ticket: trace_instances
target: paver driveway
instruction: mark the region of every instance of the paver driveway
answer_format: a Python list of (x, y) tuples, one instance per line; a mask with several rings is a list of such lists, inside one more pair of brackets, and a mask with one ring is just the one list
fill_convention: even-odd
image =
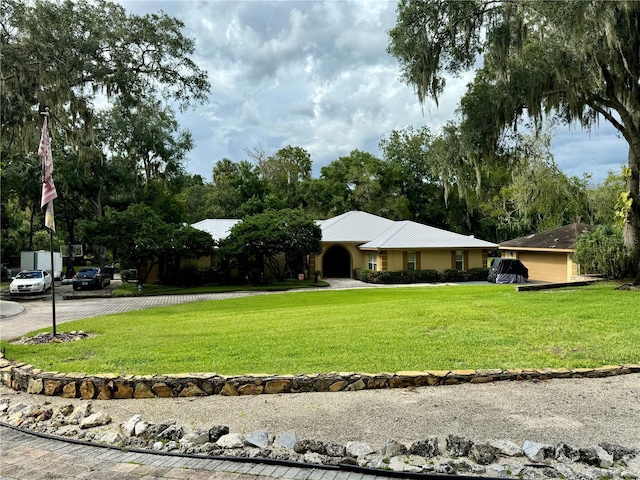
[[(219, 293), (184, 295), (173, 295), (145, 297), (105, 298), (92, 298), (73, 300), (64, 300), (57, 296), (56, 301), (56, 324), (61, 324), (69, 321), (109, 314), (140, 310), (153, 307), (207, 300), (218, 300), (253, 295), (263, 294), (263, 292), (236, 292), (232, 293)], [(19, 337), (29, 332), (42, 328), (46, 328), (52, 326), (52, 303), (50, 297), (23, 301), (19, 303), (25, 310), (14, 315), (5, 316), (4, 312), (0, 320), (0, 339), (5, 340)], [(0, 307), (7, 311), (12, 310), (5, 300)]]

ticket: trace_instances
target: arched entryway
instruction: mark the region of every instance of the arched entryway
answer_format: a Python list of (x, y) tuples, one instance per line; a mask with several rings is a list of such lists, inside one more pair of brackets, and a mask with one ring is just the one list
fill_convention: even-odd
[(351, 278), (351, 257), (347, 249), (339, 245), (335, 245), (331, 247), (324, 253), (322, 261), (322, 271), (324, 277), (335, 278)]

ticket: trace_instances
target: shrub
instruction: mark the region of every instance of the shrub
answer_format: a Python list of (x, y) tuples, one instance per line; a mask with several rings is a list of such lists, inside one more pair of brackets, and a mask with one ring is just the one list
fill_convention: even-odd
[(218, 285), (225, 284), (229, 283), (229, 279), (227, 274), (224, 270), (219, 267), (203, 267), (199, 269), (198, 274), (203, 285)]
[(187, 264), (177, 271), (169, 273), (164, 273), (160, 275), (160, 281), (163, 285), (189, 287), (203, 285), (196, 265), (191, 264)]
[(614, 279), (623, 277), (628, 273), (632, 257), (630, 250), (625, 247), (623, 239), (623, 232), (621, 227), (615, 226), (599, 226), (591, 232), (584, 233), (580, 236), (576, 244), (576, 250), (572, 257), (573, 261), (588, 271), (595, 271), (607, 278)]
[(121, 281), (125, 283), (129, 283), (128, 282), (131, 277), (131, 272), (128, 270), (121, 270), (120, 275)]
[(3, 265), (2, 264), (0, 271), (0, 281), (4, 281), (3, 282), (11, 280), (12, 271)]
[(448, 282), (479, 281), (487, 279), (488, 273), (488, 268), (475, 268), (468, 271), (450, 269), (439, 272), (431, 269), (419, 270), (379, 271), (374, 271), (366, 269), (354, 269), (354, 278), (364, 282), (378, 284), (401, 284), (424, 283), (434, 283), (443, 281)]
[(473, 268), (468, 270), (467, 275), (467, 281), (486, 281), (489, 273), (489, 268)]
[(466, 271), (463, 270), (447, 269), (442, 272), (442, 281), (447, 282), (457, 282), (466, 281)]

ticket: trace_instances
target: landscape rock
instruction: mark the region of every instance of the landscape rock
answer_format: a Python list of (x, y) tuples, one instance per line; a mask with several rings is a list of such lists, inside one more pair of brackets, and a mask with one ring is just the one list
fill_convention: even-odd
[(580, 461), (588, 465), (596, 466), (600, 466), (600, 458), (598, 453), (594, 447), (589, 447), (587, 448), (580, 448), (579, 451), (580, 457)]
[(180, 392), (179, 397), (185, 397), (204, 396), (207, 394), (195, 384), (193, 382), (189, 382), (187, 386)]
[(449, 456), (456, 457), (465, 457), (469, 455), (473, 442), (467, 438), (454, 435), (448, 435), (446, 439), (446, 449)]
[(500, 439), (493, 439), (488, 441), (488, 445), (490, 445), (495, 451), (495, 453), (506, 456), (513, 457), (521, 456), (523, 455), (521, 447), (515, 443), (508, 440)]
[[(369, 454), (356, 458), (356, 463), (358, 466), (379, 469), (388, 469), (388, 462), (383, 455), (375, 454)], [(353, 456), (349, 458), (354, 458)]]
[(267, 432), (261, 431), (252, 431), (245, 439), (245, 444), (248, 446), (252, 446), (260, 448), (265, 449), (269, 446), (270, 442), (269, 440), (269, 436)]
[(135, 424), (134, 431), (134, 436), (139, 437), (145, 436), (147, 433), (149, 429), (150, 425), (148, 422), (140, 421)]
[(88, 401), (75, 408), (71, 405), (65, 408), (65, 411), (69, 411), (69, 413), (65, 415), (69, 415), (73, 412), (75, 418), (80, 419), (90, 416), (92, 414), (93, 406), (92, 402)]
[(98, 412), (83, 418), (80, 422), (79, 426), (81, 429), (85, 429), (92, 428), (109, 424), (112, 420), (110, 416), (102, 412)]
[(197, 430), (194, 432), (186, 435), (180, 439), (180, 443), (188, 443), (198, 445), (203, 445), (209, 442), (209, 432), (204, 430)]
[(89, 381), (83, 381), (80, 386), (80, 398), (87, 400), (94, 398), (96, 394), (96, 388), (93, 382)]
[(244, 438), (241, 434), (235, 433), (230, 433), (220, 437), (215, 443), (220, 447), (225, 449), (240, 448), (244, 447)]
[(602, 468), (609, 468), (613, 466), (614, 457), (610, 454), (601, 446), (598, 445), (593, 448), (597, 455), (599, 460), (599, 466)]
[(637, 455), (638, 452), (635, 449), (624, 447), (620, 445), (609, 443), (600, 443), (599, 446), (601, 447), (611, 455), (613, 456), (613, 461), (618, 461), (622, 460), (625, 456), (629, 456), (633, 457)]
[(371, 448), (367, 443), (361, 442), (347, 442), (346, 448), (347, 454), (355, 458), (357, 458), (374, 453), (374, 449)]
[(39, 378), (36, 379), (32, 378), (29, 381), (27, 391), (28, 394), (40, 394), (43, 390), (44, 386), (43, 379)]
[(215, 426), (210, 429), (208, 433), (209, 433), (209, 441), (213, 443), (215, 443), (223, 436), (229, 434), (230, 431), (228, 426)]
[(175, 425), (168, 425), (165, 429), (161, 431), (157, 434), (157, 438), (163, 440), (168, 440), (173, 441), (177, 440), (182, 437), (184, 432), (183, 428)]
[(140, 422), (143, 417), (139, 414), (135, 414), (128, 420), (121, 425), (121, 430), (123, 434), (128, 437), (135, 436), (135, 430), (136, 424)]
[(333, 457), (339, 457), (344, 458), (346, 455), (346, 447), (340, 444), (332, 442), (328, 442), (325, 446), (325, 450), (327, 455)]
[(291, 430), (278, 435), (274, 440), (273, 447), (276, 448), (293, 449), (295, 445), (300, 439), (295, 431)]
[(392, 471), (399, 472), (406, 472), (417, 473), (422, 471), (422, 467), (411, 464), (409, 457), (403, 455), (399, 456), (395, 456), (390, 459), (388, 466)]
[(533, 462), (537, 462), (538, 463), (544, 461), (547, 457), (547, 453), (553, 448), (548, 445), (543, 444), (531, 441), (525, 441), (522, 450), (525, 456)]
[(141, 382), (136, 385), (134, 391), (133, 395), (135, 399), (149, 398), (153, 398), (156, 396), (153, 391), (151, 387), (146, 384)]
[(505, 466), (497, 464), (493, 464), (488, 466), (487, 465), (486, 472), (489, 477), (496, 478), (508, 478), (507, 469)]
[(304, 454), (303, 459), (305, 463), (314, 464), (323, 464), (322, 457), (319, 453), (313, 452), (308, 452)]
[(7, 414), (12, 415), (16, 413), (25, 411), (25, 409), (29, 409), (28, 408), (27, 404), (19, 403), (7, 409)]
[(296, 453), (303, 454), (309, 452), (321, 454), (325, 454), (326, 451), (324, 443), (318, 440), (300, 440), (294, 445), (293, 449)]
[(419, 455), (426, 458), (431, 458), (439, 455), (438, 437), (434, 436), (431, 436), (424, 440), (420, 440), (415, 442), (410, 446), (409, 453), (415, 455)]
[(496, 456), (493, 447), (487, 444), (474, 444), (471, 448), (469, 454), (470, 458), (480, 465), (488, 465), (494, 463), (496, 460)]
[(408, 450), (407, 450), (406, 446), (399, 442), (398, 443), (395, 439), (391, 439), (387, 441), (385, 448), (384, 446), (383, 455), (387, 458), (389, 458), (397, 456), (406, 454)]
[(560, 443), (555, 448), (555, 459), (561, 462), (570, 463), (574, 463), (580, 460), (580, 450), (564, 443)]
[(95, 442), (109, 444), (120, 444), (122, 441), (122, 437), (119, 433), (115, 432), (105, 432), (98, 435), (93, 439)]

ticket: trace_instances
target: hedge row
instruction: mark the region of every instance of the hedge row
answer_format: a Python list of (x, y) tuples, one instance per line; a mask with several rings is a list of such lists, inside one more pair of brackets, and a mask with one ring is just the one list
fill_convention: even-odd
[(410, 270), (388, 271), (375, 271), (364, 269), (356, 269), (354, 272), (354, 278), (364, 282), (378, 284), (400, 284), (423, 283), (454, 282), (477, 281), (486, 281), (489, 270), (488, 268), (473, 268), (468, 270), (461, 270), (449, 269), (439, 272), (435, 270)]
[(198, 267), (194, 265), (186, 265), (178, 271), (169, 274), (165, 273), (160, 275), (160, 280), (161, 284), (170, 286), (191, 287), (206, 285), (219, 285), (230, 284), (231, 280), (223, 269), (215, 267)]

